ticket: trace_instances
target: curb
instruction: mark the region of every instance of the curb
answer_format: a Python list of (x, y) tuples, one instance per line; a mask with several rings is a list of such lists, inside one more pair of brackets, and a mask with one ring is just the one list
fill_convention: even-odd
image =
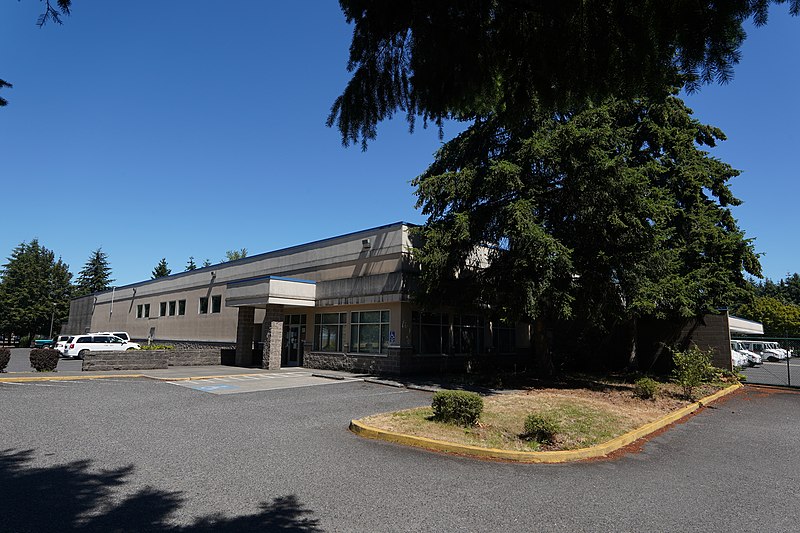
[(372, 427), (355, 420), (350, 422), (350, 430), (359, 436), (437, 451), (463, 455), (484, 459), (496, 459), (526, 463), (559, 463), (603, 457), (628, 445), (677, 421), (722, 397), (742, 388), (742, 383), (737, 383), (669, 414), (661, 418), (599, 445), (573, 450), (535, 452), (513, 451), (456, 444), (423, 437), (418, 437), (384, 430)]
[(54, 381), (63, 381), (86, 380), (103, 379), (116, 378), (114, 379), (125, 378), (146, 378), (146, 376), (139, 374), (110, 374), (106, 375), (84, 375), (68, 376), (64, 375), (58, 376), (53, 375), (49, 376), (21, 376), (16, 378), (6, 377), (0, 377), (0, 383), (5, 382), (14, 382), (18, 383), (25, 382)]

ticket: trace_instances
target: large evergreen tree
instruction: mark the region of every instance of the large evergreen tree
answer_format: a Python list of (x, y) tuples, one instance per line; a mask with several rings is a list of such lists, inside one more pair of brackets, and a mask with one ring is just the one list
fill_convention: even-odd
[(165, 258), (162, 258), (153, 270), (151, 275), (151, 279), (155, 279), (168, 276), (172, 273), (168, 266)]
[(29, 243), (24, 242), (17, 246), (0, 272), (0, 324), (4, 332), (31, 335), (48, 333), (51, 320), (57, 326), (67, 319), (69, 312), (69, 301), (72, 293), (71, 274), (67, 265), (50, 250), (40, 245), (35, 238)]
[[(728, 206), (738, 205), (726, 182), (739, 173), (700, 149), (725, 137), (718, 129), (700, 124), (677, 97), (660, 100), (615, 100), (574, 113), (553, 115), (545, 109), (510, 126), (495, 117), (480, 121), (443, 146), (430, 168), (415, 180), (419, 206), (429, 218), (419, 232), (424, 242), (415, 254), (421, 265), (421, 298), (432, 305), (459, 295), (494, 314), (538, 324), (575, 317), (601, 331), (626, 327), (633, 342), (638, 317), (691, 317), (746, 298), (749, 292), (743, 271), (759, 276), (760, 267), (751, 243), (737, 226)], [(631, 344), (631, 356), (635, 359), (635, 344)]]
[(75, 284), (76, 296), (81, 296), (110, 289), (112, 281), (111, 276), (111, 268), (109, 264), (107, 254), (103, 252), (101, 248), (96, 249), (98, 250), (93, 251), (82, 269), (79, 273)]
[[(365, 142), (375, 137), (377, 123), (404, 111), (412, 127), (416, 116), (441, 125), (444, 119), (472, 120), (490, 113), (514, 119), (543, 106), (555, 111), (568, 111), (612, 95), (627, 98), (644, 95), (661, 98), (679, 75), (689, 88), (713, 81), (729, 81), (745, 38), (744, 21), (766, 24), (769, 7), (787, 0), (705, 0), (687, 1), (639, 0), (462, 0), (428, 1), (339, 0), (353, 33), (348, 68), (353, 74), (341, 96), (335, 100), (328, 123), (337, 125), (345, 144)], [(800, 0), (788, 0), (791, 14), (800, 14)]]
[(192, 271), (198, 268), (194, 260), (194, 256), (190, 256), (187, 262), (187, 264), (185, 268), (186, 271)]

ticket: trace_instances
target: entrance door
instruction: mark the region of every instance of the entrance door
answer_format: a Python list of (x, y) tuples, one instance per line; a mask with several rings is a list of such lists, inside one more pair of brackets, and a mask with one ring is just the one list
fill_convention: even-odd
[(282, 366), (298, 366), (302, 365), (303, 351), (303, 346), (306, 336), (306, 315), (286, 315), (284, 318), (284, 332), (282, 356)]

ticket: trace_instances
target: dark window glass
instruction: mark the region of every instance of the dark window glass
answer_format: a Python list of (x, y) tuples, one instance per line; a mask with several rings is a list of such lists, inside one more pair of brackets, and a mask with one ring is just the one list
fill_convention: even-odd
[(178, 303), (178, 315), (182, 316), (185, 315), (186, 309), (186, 300), (179, 300)]
[(220, 313), (221, 309), (221, 295), (214, 295), (216, 296), (212, 296), (212, 307), (211, 312), (214, 313)]
[(206, 297), (201, 297), (199, 301), (199, 314), (207, 314), (208, 312), (208, 298)]
[(176, 312), (176, 301), (170, 301), (169, 304), (169, 316), (175, 316)]
[(166, 316), (167, 312), (167, 302), (160, 302), (160, 309), (159, 316)]

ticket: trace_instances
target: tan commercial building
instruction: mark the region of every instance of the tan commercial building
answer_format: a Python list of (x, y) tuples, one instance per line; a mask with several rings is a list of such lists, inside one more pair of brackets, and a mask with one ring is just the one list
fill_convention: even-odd
[(410, 225), (401, 222), (116, 288), (73, 300), (67, 325), (62, 329), (67, 333), (127, 331), (134, 340), (187, 347), (235, 347), (234, 365), (270, 368), (301, 365), (309, 367), (390, 372), (457, 370), (476, 357), (496, 357), (508, 362), (529, 351), (529, 335), (527, 327), (501, 327), (484, 317), (450, 310), (424, 311), (411, 304), (409, 289), (414, 274)]

